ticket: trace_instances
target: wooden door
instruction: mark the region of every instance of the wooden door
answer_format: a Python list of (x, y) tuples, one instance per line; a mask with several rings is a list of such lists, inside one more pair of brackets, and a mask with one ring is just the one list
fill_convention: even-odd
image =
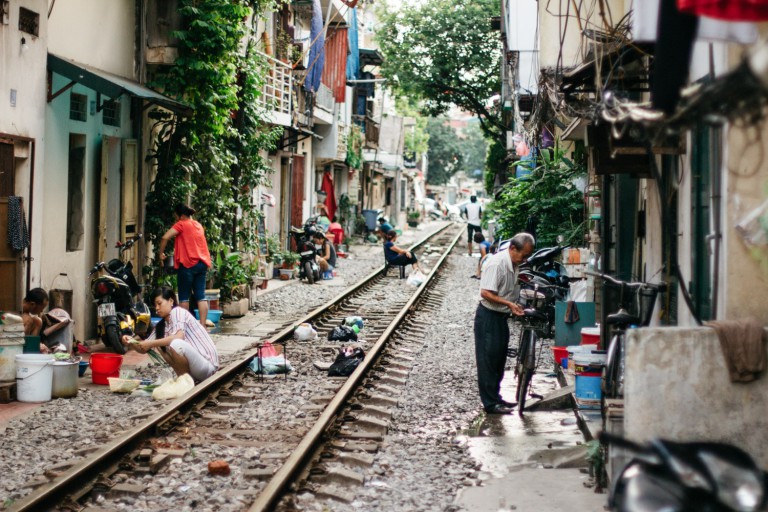
[[(135, 236), (138, 232), (139, 191), (138, 166), (138, 156), (137, 141), (133, 139), (127, 139), (122, 141), (122, 173), (121, 196), (122, 203), (121, 208), (121, 240), (125, 241)], [(135, 269), (139, 268), (137, 256), (137, 246), (126, 255), (133, 264)]]
[(294, 155), (291, 171), (291, 203), (290, 212), (291, 210), (290, 221), (291, 225), (299, 227), (303, 226), (303, 211), (304, 189), (305, 163), (305, 156)]
[(22, 253), (15, 252), (7, 242), (8, 222), (8, 196), (14, 195), (14, 144), (0, 141), (0, 284), (0, 310), (7, 311), (20, 311), (21, 301), (18, 295)]
[(118, 256), (118, 252), (114, 245), (121, 237), (120, 223), (121, 203), (120, 148), (121, 148), (120, 139), (112, 137), (103, 137), (101, 152), (99, 227), (99, 261), (107, 261)]

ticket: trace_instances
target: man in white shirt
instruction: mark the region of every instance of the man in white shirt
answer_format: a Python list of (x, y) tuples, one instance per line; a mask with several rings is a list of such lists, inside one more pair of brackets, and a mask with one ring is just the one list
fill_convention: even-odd
[(463, 208), (461, 215), (467, 219), (468, 232), (468, 253), (470, 257), (472, 254), (472, 244), (474, 232), (482, 232), (481, 226), (482, 208), (477, 202), (477, 197), (473, 195), (470, 198), (470, 203)]
[(534, 238), (529, 233), (519, 233), (510, 240), (508, 248), (499, 250), (496, 254), (489, 256), (487, 265), (483, 270), (480, 283), (480, 300), (474, 320), (474, 331), (479, 393), (485, 411), (489, 414), (509, 414), (516, 404), (504, 401), (500, 394), (500, 386), (503, 379), (510, 333), (508, 323), (509, 314), (523, 315), (523, 308), (515, 302), (518, 294), (517, 277), (519, 265), (527, 259), (533, 251), (535, 244)]

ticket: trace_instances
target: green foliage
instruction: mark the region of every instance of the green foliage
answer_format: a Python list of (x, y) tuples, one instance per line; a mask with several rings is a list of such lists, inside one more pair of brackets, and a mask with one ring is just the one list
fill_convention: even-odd
[(220, 288), (220, 297), (227, 298), (232, 297), (232, 292), (237, 286), (249, 283), (256, 272), (247, 264), (243, 261), (241, 252), (229, 252), (226, 246), (223, 245), (218, 248), (216, 257), (214, 261), (214, 266), (211, 270), (213, 277), (214, 288)]
[(498, 139), (491, 142), (487, 152), (484, 176), (484, 185), (486, 194), (490, 196), (494, 195), (494, 185), (496, 176), (498, 173), (507, 171), (507, 166), (505, 161), (507, 154), (504, 143)]
[(465, 172), (467, 176), (472, 176), (476, 170), (482, 171), (484, 168), (488, 151), (488, 144), (478, 126), (471, 124), (461, 132), (462, 137), (458, 140), (462, 156), (462, 165), (461, 169)]
[[(254, 26), (246, 24), (255, 9), (263, 9), (277, 5), (271, 0), (180, 0), (180, 11), (184, 18), (185, 29), (175, 33), (179, 40), (179, 56), (174, 65), (156, 78), (155, 85), (167, 95), (180, 99), (191, 107), (191, 113), (179, 119), (157, 110), (150, 115), (156, 120), (154, 144), (147, 159), (155, 165), (157, 173), (147, 196), (145, 232), (148, 241), (156, 242), (174, 221), (173, 208), (178, 203), (190, 203), (198, 210), (197, 219), (204, 226), (209, 244), (223, 242), (230, 250), (240, 248), (251, 253), (258, 242), (255, 229), (260, 213), (251, 203), (251, 190), (267, 182), (271, 166), (262, 154), (272, 147), (281, 133), (281, 129), (268, 129), (259, 100), (261, 94), (266, 64), (254, 50)], [(151, 279), (156, 284), (161, 275), (156, 268)]]
[(458, 137), (455, 131), (447, 125), (447, 120), (443, 118), (429, 118), (427, 125), (427, 132), (429, 136), (428, 145), (428, 160), (427, 183), (434, 185), (439, 185), (447, 183), (452, 175), (461, 168), (463, 157)]
[(574, 185), (573, 180), (587, 175), (583, 163), (575, 164), (564, 156), (562, 149), (557, 147), (551, 150), (543, 149), (530, 175), (524, 179), (513, 178), (504, 188), (497, 200), (492, 203), (489, 209), (489, 214), (497, 219), (497, 232), (499, 237), (506, 238), (524, 230), (530, 217), (536, 218), (537, 224), (537, 247), (543, 247), (556, 244), (558, 235), (564, 236), (564, 243), (577, 246), (583, 244), (586, 227), (584, 212), (583, 192)]
[(265, 236), (265, 241), (267, 249), (267, 253), (268, 254), (264, 255), (267, 262), (271, 262), (274, 261), (275, 255), (279, 253), (281, 245), (279, 236), (276, 232)]
[(403, 3), (401, 7), (395, 8), (386, 2), (379, 3), (378, 15), (380, 23), (375, 34), (385, 61), (380, 71), (397, 89), (397, 93), (422, 100), (421, 111), (430, 116), (439, 116), (455, 105), (478, 116), (484, 133), (491, 139), (500, 138), (505, 128), (501, 121), (500, 108), (486, 106), (487, 99), (500, 91), (499, 63), (501, 55), (501, 44), (498, 31), (492, 30), (489, 17), (500, 12), (499, 0), (432, 0), (428, 2)]
[(346, 164), (353, 169), (362, 169), (363, 151), (363, 133), (359, 126), (353, 124), (353, 125), (349, 127), (349, 133), (347, 139), (347, 147)]

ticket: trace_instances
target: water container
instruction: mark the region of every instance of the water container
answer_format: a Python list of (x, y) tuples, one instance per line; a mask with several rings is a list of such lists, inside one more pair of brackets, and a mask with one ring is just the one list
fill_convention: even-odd
[(110, 377), (120, 377), (120, 369), (123, 359), (123, 355), (108, 353), (95, 353), (91, 355), (90, 363), (92, 374), (92, 382), (95, 384), (106, 385), (110, 384), (107, 379)]
[(19, 402), (46, 402), (51, 400), (52, 394), (53, 367), (54, 359), (53, 355), (45, 354), (19, 354), (15, 356), (16, 368), (17, 398)]
[(591, 350), (581, 350), (574, 354), (573, 364), (576, 378), (575, 381), (575, 395), (578, 408), (583, 409), (599, 409), (602, 395), (601, 386), (601, 380), (602, 370), (605, 365), (606, 355), (605, 351)]
[(17, 354), (22, 354), (25, 342), (22, 323), (17, 325), (5, 325), (1, 327), (5, 328), (0, 332), (0, 381), (13, 381), (16, 377), (16, 367), (15, 358)]
[(595, 327), (583, 327), (581, 330), (581, 345), (595, 345), (599, 346), (600, 340), (600, 329), (599, 325)]
[(79, 360), (74, 361), (58, 361), (53, 363), (52, 398), (67, 398), (77, 396), (78, 390), (78, 382)]

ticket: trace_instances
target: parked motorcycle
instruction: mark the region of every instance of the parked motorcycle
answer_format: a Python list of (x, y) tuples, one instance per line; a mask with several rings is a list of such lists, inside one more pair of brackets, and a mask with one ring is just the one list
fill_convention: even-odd
[(633, 457), (612, 483), (608, 503), (610, 510), (640, 512), (663, 511), (698, 512), (754, 512), (765, 510), (768, 500), (766, 489), (767, 476), (746, 452), (732, 445), (710, 442), (694, 442), (682, 443), (656, 439), (644, 446), (604, 432), (600, 434), (601, 442), (627, 450)]
[(539, 293), (544, 293), (544, 304), (537, 309), (545, 314), (547, 319), (538, 335), (545, 338), (550, 338), (554, 335), (555, 317), (555, 302), (567, 300), (569, 288), (569, 279), (563, 265), (556, 260), (566, 247), (560, 246), (538, 249), (521, 265), (518, 275), (518, 281), (522, 290), (532, 290), (536, 288), (540, 289)]
[(299, 275), (300, 279), (306, 279), (309, 284), (313, 283), (320, 280), (320, 267), (316, 260), (317, 252), (312, 239), (312, 235), (320, 229), (317, 225), (315, 216), (305, 222), (303, 229), (293, 226), (291, 227), (290, 234), (294, 242), (296, 248), (296, 252), (300, 255), (299, 268)]
[(124, 253), (132, 248), (136, 242), (142, 238), (141, 233), (125, 242), (118, 241), (115, 246), (119, 251), (119, 257), (106, 262), (99, 262), (90, 270), (89, 277), (102, 272), (91, 280), (91, 289), (93, 300), (97, 305), (98, 326), (97, 333), (105, 345), (120, 354), (125, 354), (125, 347), (120, 339), (123, 334), (137, 334), (142, 337), (148, 334), (151, 321), (149, 307), (140, 299), (141, 288), (132, 271), (133, 267), (131, 261), (125, 261)]

